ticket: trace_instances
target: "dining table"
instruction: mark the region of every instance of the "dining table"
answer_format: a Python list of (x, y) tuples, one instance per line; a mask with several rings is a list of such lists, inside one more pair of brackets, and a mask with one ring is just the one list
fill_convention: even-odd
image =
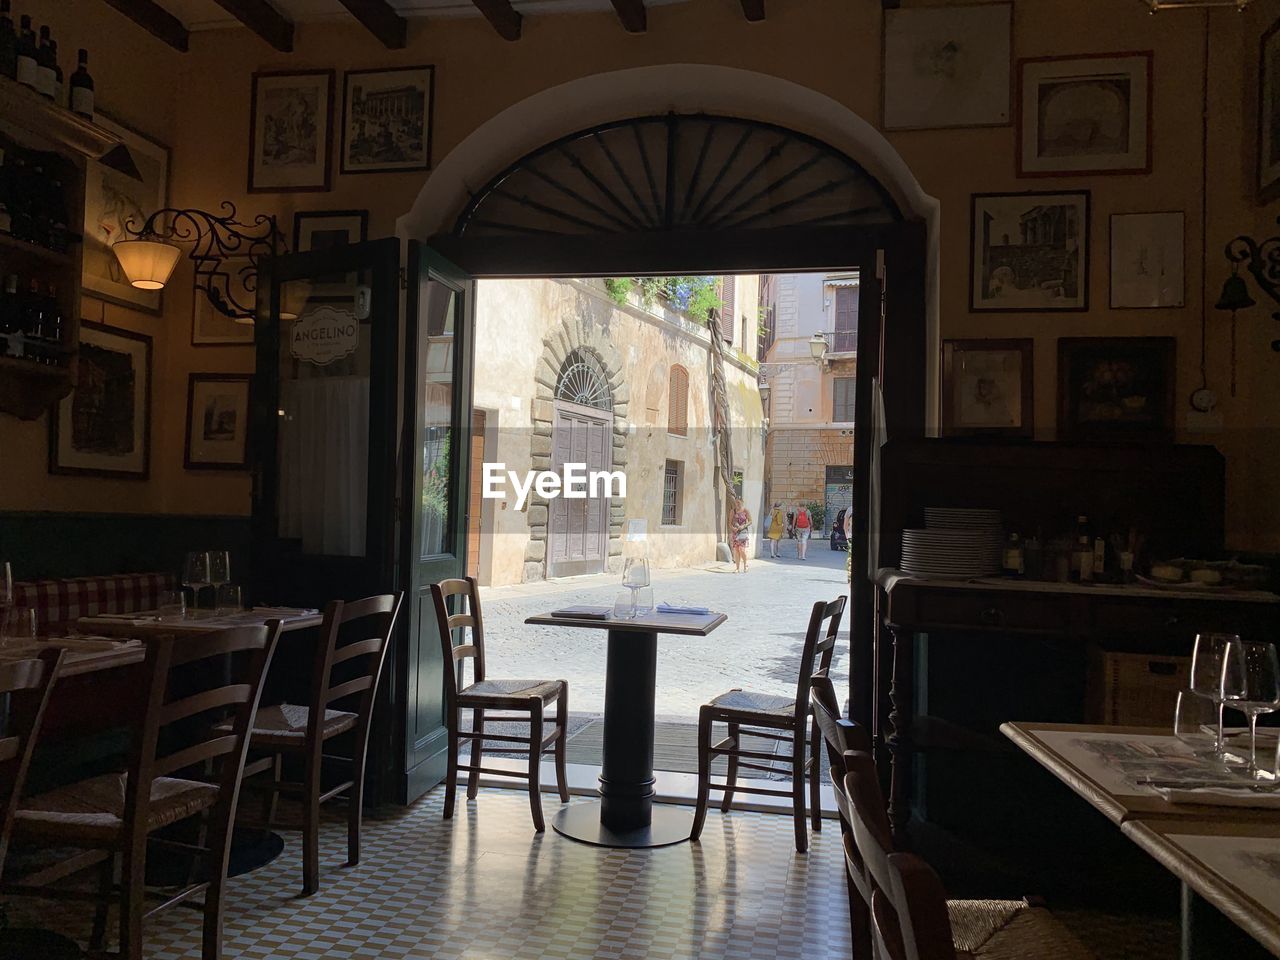
[(609, 614), (586, 616), (563, 612), (550, 612), (527, 617), (526, 624), (604, 631), (607, 636), (602, 764), (599, 779), (599, 800), (565, 806), (552, 817), (553, 830), (565, 837), (596, 846), (616, 848), (646, 848), (666, 846), (691, 839), (693, 813), (673, 805), (654, 805), (655, 781), (653, 768), (658, 634), (705, 637), (727, 620), (727, 614), (716, 612), (683, 613), (654, 611), (623, 619)]
[(1214, 803), (1193, 790), (1168, 790), (1164, 786), (1194, 775), (1195, 751), (1163, 728), (1073, 724), (1008, 722), (999, 729), (1011, 742), (1114, 824), (1181, 882), (1182, 943), (1181, 960), (1241, 960), (1280, 956), (1280, 795), (1260, 795), (1256, 806)]

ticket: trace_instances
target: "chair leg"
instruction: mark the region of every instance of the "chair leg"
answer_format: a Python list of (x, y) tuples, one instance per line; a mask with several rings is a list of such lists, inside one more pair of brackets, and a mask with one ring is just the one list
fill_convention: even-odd
[(732, 752), (728, 754), (728, 765), (726, 779), (726, 788), (722, 799), (721, 812), (729, 812), (735, 790), (738, 771), (738, 757), (736, 751), (741, 749), (740, 724), (733, 722), (728, 722), (728, 736), (731, 741), (731, 748)]
[(99, 868), (98, 879), (98, 894), (100, 898), (96, 905), (89, 943), (90, 951), (101, 951), (104, 947), (111, 897), (111, 888), (113, 883), (117, 858), (116, 854), (108, 853)]
[(822, 755), (821, 750), (822, 742), (821, 735), (816, 719), (811, 722), (811, 729), (809, 742), (810, 758), (811, 765), (808, 770), (810, 794), (810, 811), (811, 825), (814, 832), (820, 832), (822, 818), (821, 811)]
[(145, 880), (145, 840), (138, 851), (127, 850), (123, 853), (120, 894), (120, 935), (119, 954), (125, 960), (143, 960), (143, 937), (142, 928), (144, 908)]
[(568, 803), (570, 798), (567, 780), (567, 733), (568, 711), (568, 682), (563, 680), (557, 706), (557, 724), (559, 728), (559, 734), (555, 746), (555, 764), (557, 783), (559, 796), (562, 803)]
[(223, 960), (222, 942), (223, 938), (222, 906), (226, 871), (225, 867), (211, 878), (204, 894), (202, 960)]
[(703, 708), (699, 715), (698, 750), (698, 788), (694, 819), (691, 832), (691, 840), (697, 841), (704, 826), (709, 797), (710, 771), (711, 760), (710, 745), (712, 726), (710, 714)]
[(795, 830), (796, 852), (803, 853), (807, 851), (808, 841), (805, 802), (805, 730), (803, 724), (799, 724), (793, 736), (792, 748), (793, 752), (791, 766), (793, 818)]
[(358, 756), (353, 760), (352, 769), (353, 784), (348, 793), (347, 830), (348, 856), (346, 867), (356, 867), (360, 860), (360, 837), (362, 822), (362, 812), (364, 788), (365, 760), (365, 751), (362, 745), (358, 750)]
[(303, 896), (311, 896), (319, 890), (319, 851), (318, 847), (320, 810), (319, 798), (320, 786), (319, 765), (308, 762), (305, 774), (303, 805)]
[(457, 783), (459, 755), (459, 741), (457, 725), (457, 717), (456, 712), (451, 719), (448, 730), (447, 768), (443, 816), (444, 820), (451, 819), (453, 815)]
[(846, 882), (849, 906), (851, 931), (852, 955), (853, 960), (874, 960), (870, 911), (846, 869)]
[[(274, 820), (277, 804), (278, 792), (274, 789), (268, 789), (263, 791), (261, 816), (264, 830), (269, 830)], [(282, 754), (276, 754), (273, 761), (271, 774), (274, 784), (282, 781)]]
[[(483, 741), (477, 737), (471, 741), (470, 765), (476, 767), (480, 766), (483, 752)], [(473, 800), (477, 796), (479, 781), (479, 774), (475, 769), (468, 774), (466, 795), (468, 800)], [(473, 732), (479, 734), (484, 733), (485, 713), (484, 708), (474, 708), (473, 713)]]
[(540, 782), (541, 745), (543, 731), (542, 704), (540, 700), (534, 699), (532, 706), (530, 724), (530, 741), (528, 778), (529, 784), (529, 798), (535, 830), (540, 833), (546, 831), (541, 803)]

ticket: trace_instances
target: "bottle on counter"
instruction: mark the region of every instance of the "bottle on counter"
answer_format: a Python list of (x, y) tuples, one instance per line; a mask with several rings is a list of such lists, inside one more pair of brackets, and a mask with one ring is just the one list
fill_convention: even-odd
[(1044, 554), (1042, 544), (1038, 536), (1032, 536), (1025, 540), (1023, 546), (1025, 575), (1028, 579), (1040, 580), (1045, 578), (1044, 561)]
[(1093, 565), (1092, 567), (1094, 579), (1102, 579), (1106, 568), (1105, 560), (1106, 554), (1106, 541), (1100, 536), (1094, 538), (1093, 545)]
[(78, 54), (78, 66), (70, 78), (69, 107), (75, 113), (91, 121), (94, 119), (95, 105), (95, 91), (94, 82), (87, 65), (88, 55), (86, 49), (79, 49)]
[(17, 55), (17, 46), (18, 40), (11, 14), (11, 0), (0, 0), (0, 74), (10, 79), (16, 79)]
[(50, 57), (52, 61), (54, 74), (52, 98), (58, 106), (66, 106), (64, 75), (63, 71), (58, 61), (58, 48), (56, 40), (50, 40), (50, 46), (51, 50)]
[(39, 38), (39, 45), (37, 55), (37, 78), (36, 89), (40, 94), (48, 99), (53, 99), (56, 73), (55, 68), (55, 61), (51, 44), (50, 28), (46, 25), (40, 27)]
[(31, 18), (28, 14), (20, 17), (20, 28), (17, 41), (15, 61), (15, 76), (18, 82), (34, 90), (38, 87), (38, 65), (37, 61), (39, 52), (35, 34), (31, 25)]
[(1002, 564), (1004, 576), (1021, 577), (1025, 573), (1023, 544), (1017, 532), (1010, 532), (1004, 546)]

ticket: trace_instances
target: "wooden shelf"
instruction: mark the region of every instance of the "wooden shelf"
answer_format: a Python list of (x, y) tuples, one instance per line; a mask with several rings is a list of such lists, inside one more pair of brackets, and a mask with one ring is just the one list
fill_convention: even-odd
[(122, 142), (116, 135), (43, 97), (16, 81), (0, 76), (0, 118), (13, 124), (49, 142), (55, 148), (65, 149), (85, 158), (98, 160)]
[(71, 371), (66, 367), (53, 367), (40, 365), (20, 358), (0, 357), (0, 408), (15, 415), (24, 420), (35, 420), (54, 403), (71, 392), (72, 386)]
[(72, 267), (75, 261), (71, 253), (62, 253), (39, 246), (4, 234), (0, 234), (0, 258), (10, 251), (16, 254), (62, 267)]

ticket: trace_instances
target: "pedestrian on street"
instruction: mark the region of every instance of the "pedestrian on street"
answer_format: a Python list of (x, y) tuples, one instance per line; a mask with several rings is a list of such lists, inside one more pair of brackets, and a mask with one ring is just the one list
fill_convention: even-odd
[(796, 511), (795, 522), (798, 556), (798, 560), (806, 560), (807, 546), (812, 530), (812, 517), (807, 508), (801, 504)]
[(779, 555), (779, 543), (785, 532), (785, 517), (780, 501), (775, 501), (770, 512), (765, 536), (769, 546), (771, 558), (777, 559)]
[(734, 509), (731, 519), (732, 540), (731, 545), (735, 563), (735, 572), (746, 572), (748, 565), (748, 551), (750, 540), (749, 531), (752, 520), (751, 515), (741, 498), (736, 498), (734, 502)]

